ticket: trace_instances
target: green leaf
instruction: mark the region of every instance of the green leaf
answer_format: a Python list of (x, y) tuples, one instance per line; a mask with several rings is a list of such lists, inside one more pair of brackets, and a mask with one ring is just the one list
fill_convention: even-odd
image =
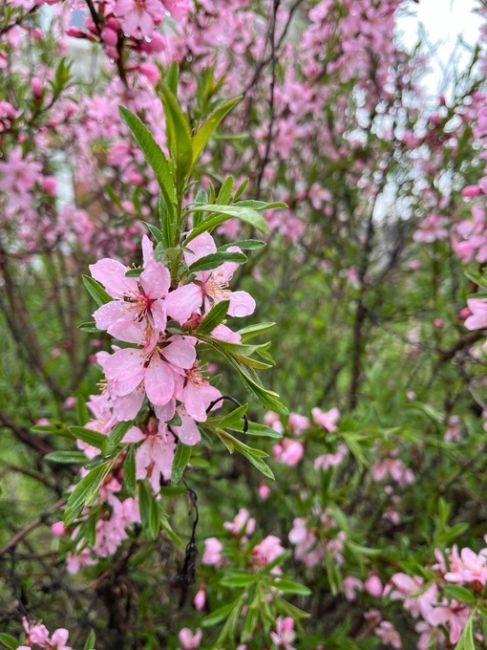
[(223, 103), (212, 113), (198, 130), (193, 138), (193, 166), (198, 161), (204, 149), (214, 132), (225, 117), (234, 107), (237, 104), (241, 101), (241, 97), (237, 97), (228, 100)]
[(172, 483), (176, 484), (179, 483), (182, 478), (185, 469), (190, 459), (192, 451), (192, 447), (185, 445), (180, 442), (178, 442), (173, 462), (172, 469), (172, 475), (171, 477)]
[(230, 571), (225, 573), (220, 582), (221, 586), (232, 587), (245, 587), (255, 583), (257, 579), (255, 573), (250, 573), (242, 571)]
[(4, 633), (0, 633), (0, 642), (3, 646), (9, 650), (15, 650), (19, 647), (19, 643), (14, 637), (9, 634)]
[(125, 459), (123, 464), (124, 474), (124, 486), (129, 496), (134, 496), (135, 492), (136, 484), (136, 476), (135, 453), (135, 449), (134, 445), (129, 445)]
[(455, 650), (475, 650), (475, 647), (473, 635), (473, 613), (469, 618), (464, 628), (461, 636), (456, 646), (455, 645)]
[(247, 256), (239, 252), (219, 252), (207, 255), (197, 260), (189, 266), (189, 272), (195, 272), (213, 269), (226, 262), (234, 262), (240, 264), (244, 263), (248, 260)]
[(464, 587), (458, 585), (450, 584), (444, 584), (444, 591), (446, 595), (452, 598), (462, 602), (470, 606), (474, 606), (477, 600), (474, 594), (468, 589)]
[(254, 324), (238, 330), (238, 334), (242, 337), (242, 342), (246, 342), (257, 336), (264, 334), (271, 330), (275, 326), (275, 322), (264, 322), (262, 323)]
[(200, 323), (197, 329), (197, 333), (201, 335), (206, 335), (211, 333), (217, 326), (223, 322), (226, 317), (230, 303), (231, 302), (227, 300), (216, 303), (209, 312), (205, 316)]
[(173, 61), (170, 66), (169, 66), (165, 76), (165, 80), (166, 84), (173, 94), (176, 95), (177, 91), (178, 84), (179, 78), (179, 67), (177, 62)]
[(82, 511), (83, 507), (91, 505), (95, 500), (98, 495), (100, 488), (113, 466), (113, 461), (109, 461), (93, 469), (77, 483), (67, 502), (64, 515), (64, 520), (66, 525), (72, 524)]
[(263, 201), (253, 200), (244, 200), (237, 203), (237, 205), (244, 207), (248, 207), (258, 211), (262, 211), (266, 209), (287, 208), (287, 204), (283, 202), (271, 202), (271, 203)]
[(90, 276), (83, 274), (82, 279), (83, 283), (86, 289), (98, 306), (101, 306), (113, 300), (111, 296), (106, 292), (100, 283)]
[(264, 233), (268, 231), (267, 223), (264, 217), (257, 211), (251, 208), (241, 206), (237, 204), (231, 205), (219, 205), (215, 204), (201, 205), (197, 205), (193, 204), (190, 209), (196, 213), (202, 211), (211, 213), (209, 217), (204, 220), (189, 233), (185, 241), (185, 245), (202, 233), (207, 231), (210, 232), (217, 226), (231, 218), (237, 218)]
[(221, 246), (218, 250), (225, 250), (231, 246), (236, 246), (243, 250), (255, 250), (260, 249), (266, 246), (266, 242), (261, 240), (251, 239), (241, 240), (233, 242), (229, 242)]
[(94, 321), (84, 321), (77, 326), (77, 328), (81, 331), (89, 333), (98, 333), (99, 331)]
[(276, 578), (273, 584), (276, 588), (285, 593), (289, 593), (304, 596), (308, 596), (312, 593), (309, 588), (299, 583), (293, 581), (286, 578)]
[(48, 454), (44, 456), (45, 460), (52, 462), (67, 464), (79, 463), (84, 464), (87, 460), (87, 458), (83, 452), (79, 451), (56, 451)]
[(95, 634), (94, 630), (91, 630), (91, 631), (88, 636), (84, 646), (84, 650), (95, 650), (96, 635)]
[(248, 435), (254, 436), (271, 438), (278, 439), (282, 438), (282, 434), (275, 430), (265, 425), (258, 423), (253, 422), (249, 422), (248, 427), (246, 433)]
[(154, 139), (149, 130), (137, 115), (136, 115), (123, 106), (119, 106), (119, 110), (122, 118), (131, 131), (138, 145), (144, 154), (146, 160), (153, 170), (158, 183), (166, 201), (168, 209), (172, 211), (172, 207), (175, 201), (175, 190), (171, 167), (160, 147)]
[(90, 445), (101, 450), (103, 449), (106, 440), (106, 436), (96, 431), (82, 427), (78, 426), (71, 426), (67, 428), (71, 434)]
[(108, 437), (105, 437), (105, 443), (103, 447), (103, 451), (105, 455), (110, 455), (116, 448), (120, 443), (127, 432), (132, 426), (132, 420), (127, 422), (121, 422), (116, 425)]
[(217, 609), (202, 620), (202, 627), (211, 627), (219, 623), (224, 620), (226, 620), (231, 611), (237, 606), (240, 601), (240, 597), (234, 601)]
[(186, 116), (183, 112), (175, 95), (164, 83), (162, 86), (162, 96), (166, 119), (166, 129), (169, 149), (176, 166), (176, 185), (180, 195), (184, 189), (185, 183), (190, 173), (192, 167), (193, 155), (191, 132), (188, 120)]
[(160, 528), (161, 523), (159, 510), (157, 502), (153, 494), (146, 481), (141, 481), (139, 484), (139, 503), (141, 520), (144, 531), (147, 537), (152, 540), (157, 538)]
[(125, 273), (125, 277), (138, 277), (142, 274), (143, 270), (142, 266), (137, 268), (134, 268), (130, 269)]

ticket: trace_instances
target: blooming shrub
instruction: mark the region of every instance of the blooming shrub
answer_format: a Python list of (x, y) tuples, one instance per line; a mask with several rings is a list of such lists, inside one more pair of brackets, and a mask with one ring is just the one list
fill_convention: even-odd
[(428, 60), (422, 42), (410, 52), (399, 39), (401, 15), (414, 7), (410, 0), (102, 0), (9, 0), (0, 9), (0, 299), (2, 342), (0, 406), (2, 494), (0, 502), (0, 644), (9, 649), (213, 648), (306, 650), (406, 648), (471, 650), (486, 644), (485, 453), (485, 332), (487, 328), (487, 203), (486, 5), (476, 2), (481, 34), (465, 68), (445, 79), (443, 96), (431, 97), (420, 78)]

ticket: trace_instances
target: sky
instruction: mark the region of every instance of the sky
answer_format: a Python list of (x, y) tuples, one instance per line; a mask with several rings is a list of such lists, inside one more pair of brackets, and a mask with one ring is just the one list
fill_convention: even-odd
[[(478, 40), (479, 30), (481, 23), (481, 17), (472, 10), (479, 6), (478, 0), (419, 0), (418, 4), (408, 3), (411, 8), (410, 15), (399, 17), (399, 28), (402, 32), (403, 43), (412, 48), (417, 40), (420, 23), (424, 27), (430, 47), (430, 62), (431, 71), (427, 76), (424, 83), (428, 85), (433, 92), (439, 90), (443, 76), (443, 71), (451, 60), (459, 36), (468, 44), (473, 46)], [(455, 57), (455, 63), (460, 67), (465, 66), (468, 59), (468, 55), (457, 50)]]

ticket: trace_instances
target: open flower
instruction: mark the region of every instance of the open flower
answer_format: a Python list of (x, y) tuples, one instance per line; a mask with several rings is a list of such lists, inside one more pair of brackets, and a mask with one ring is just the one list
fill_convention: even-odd
[(153, 347), (149, 349), (126, 348), (117, 350), (104, 362), (104, 368), (108, 382), (109, 392), (114, 395), (121, 397), (131, 395), (139, 386), (143, 385), (148, 398), (154, 405), (162, 406), (168, 403), (175, 395), (177, 384), (185, 370), (192, 368), (196, 359), (195, 338), (177, 335), (168, 337), (160, 341)]
[(154, 332), (161, 333), (165, 330), (167, 322), (167, 314), (176, 319), (181, 316), (180, 305), (184, 301), (186, 289), (182, 287), (170, 292), (170, 274), (166, 267), (154, 258), (152, 242), (144, 235), (142, 242), (144, 269), (138, 278), (127, 277), (128, 268), (116, 260), (105, 258), (90, 266), (91, 275), (103, 285), (108, 293), (114, 300), (103, 305), (94, 312), (95, 324), (99, 329), (104, 330), (119, 340), (131, 343), (140, 343), (150, 340)]

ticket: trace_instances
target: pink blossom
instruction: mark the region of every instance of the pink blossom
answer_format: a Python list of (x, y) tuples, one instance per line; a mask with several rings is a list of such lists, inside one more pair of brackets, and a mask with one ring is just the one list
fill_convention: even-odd
[(255, 529), (255, 519), (251, 517), (249, 511), (242, 507), (238, 512), (233, 521), (224, 523), (224, 528), (236, 536), (239, 536), (243, 534), (251, 536)]
[(304, 445), (299, 441), (293, 440), (286, 438), (279, 443), (274, 445), (272, 449), (273, 455), (276, 460), (281, 463), (290, 466), (295, 466), (300, 462), (304, 454)]
[(294, 629), (294, 620), (289, 616), (287, 617), (279, 617), (276, 619), (275, 630), (270, 634), (272, 641), (278, 648), (282, 648), (285, 650), (295, 650), (291, 644), (292, 644), (296, 636)]
[(310, 424), (309, 418), (308, 418), (297, 413), (290, 413), (288, 421), (288, 425), (291, 429), (294, 435), (300, 435), (306, 431), (309, 428)]
[(180, 318), (179, 302), (185, 294), (185, 287), (178, 288), (169, 293), (170, 283), (170, 273), (162, 264), (154, 259), (153, 246), (149, 239), (144, 235), (142, 242), (144, 265), (141, 275), (137, 278), (127, 277), (128, 268), (115, 260), (105, 258), (90, 266), (91, 275), (102, 284), (113, 300), (103, 305), (95, 311), (94, 316), (98, 329), (105, 330), (114, 337), (130, 343), (143, 343), (151, 339), (154, 332), (161, 333), (166, 329), (167, 314), (176, 319)]
[(127, 433), (124, 438), (124, 442), (136, 443), (142, 441), (142, 445), (137, 448), (136, 455), (136, 478), (141, 479), (148, 478), (152, 488), (155, 493), (159, 493), (160, 489), (160, 482), (161, 478), (168, 481), (171, 477), (172, 465), (176, 446), (174, 438), (168, 430), (166, 425), (153, 419), (148, 422), (144, 433), (137, 427), (132, 427)]
[(199, 647), (201, 642), (202, 636), (202, 631), (199, 627), (194, 633), (188, 628), (182, 628), (179, 633), (179, 640), (185, 650), (193, 650)]
[(402, 647), (402, 642), (399, 634), (392, 624), (387, 621), (381, 621), (375, 630), (375, 634), (381, 639), (383, 645), (392, 647), (398, 650)]
[(216, 537), (206, 538), (205, 543), (204, 552), (201, 560), (203, 564), (211, 566), (221, 566), (223, 562), (222, 549), (223, 551), (223, 545)]
[[(246, 291), (232, 291), (228, 288), (229, 282), (239, 265), (234, 262), (226, 262), (212, 271), (200, 271), (196, 273), (197, 289), (188, 299), (187, 308), (191, 310), (187, 317), (194, 311), (201, 309), (208, 311), (211, 306), (223, 300), (229, 300), (230, 304), (228, 311), (228, 316), (243, 317), (252, 314), (255, 309), (255, 301)], [(185, 261), (189, 265), (205, 256), (216, 253), (217, 249), (215, 242), (209, 233), (203, 233), (188, 244), (185, 254)], [(237, 247), (232, 246), (226, 249), (230, 252), (241, 252)]]
[(321, 469), (325, 470), (331, 467), (336, 467), (341, 464), (346, 456), (348, 451), (346, 445), (339, 443), (336, 453), (331, 453), (325, 454), (320, 456), (315, 459), (314, 464), (315, 469)]
[(471, 314), (465, 321), (465, 327), (470, 330), (481, 329), (487, 328), (487, 299), (470, 299), (466, 301)]
[(266, 537), (257, 545), (252, 550), (252, 557), (255, 563), (258, 565), (264, 566), (272, 562), (286, 550), (282, 546), (279, 538), (273, 535), (270, 535)]
[(438, 240), (446, 239), (448, 236), (448, 231), (446, 228), (448, 221), (446, 218), (435, 214), (431, 214), (420, 222), (418, 228), (414, 234), (413, 238), (416, 242), (425, 243), (431, 243)]
[(159, 341), (157, 345), (149, 349), (124, 348), (116, 351), (104, 361), (104, 368), (108, 382), (108, 387), (111, 394), (118, 397), (124, 397), (130, 395), (143, 385), (148, 398), (154, 405), (162, 406), (168, 403), (175, 395), (178, 388), (182, 381), (183, 372), (193, 367), (196, 358), (195, 343), (192, 337), (175, 335)]
[(333, 408), (326, 412), (317, 407), (312, 408), (312, 415), (315, 422), (320, 425), (328, 431), (333, 432), (337, 430), (337, 425), (336, 423), (340, 416), (340, 412), (338, 408)]
[(343, 588), (346, 599), (350, 602), (356, 601), (356, 592), (363, 589), (363, 582), (357, 578), (350, 576), (346, 576), (343, 581)]

